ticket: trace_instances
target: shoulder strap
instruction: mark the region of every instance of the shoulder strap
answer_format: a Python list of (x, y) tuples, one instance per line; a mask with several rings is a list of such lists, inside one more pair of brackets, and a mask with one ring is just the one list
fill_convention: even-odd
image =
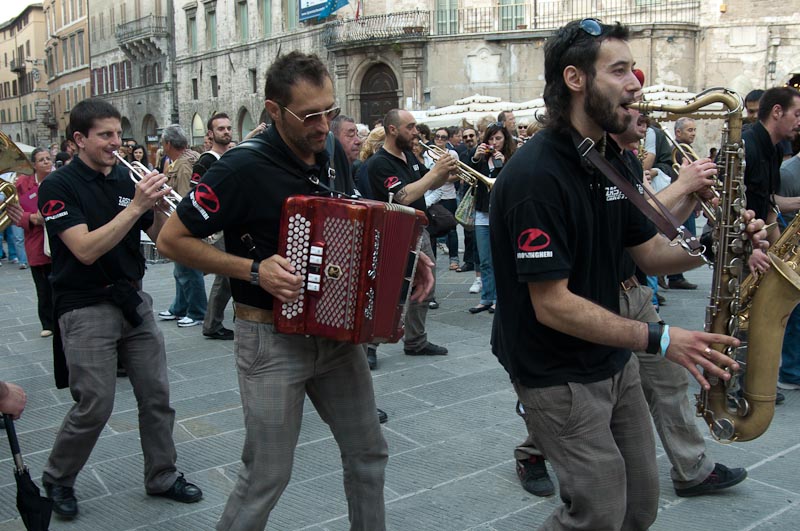
[(643, 189), (658, 208), (657, 211), (638, 191), (630, 181), (621, 175), (617, 169), (613, 166), (595, 149), (595, 142), (589, 138), (582, 138), (573, 128), (571, 132), (574, 143), (582, 159), (587, 161), (593, 167), (619, 188), (638, 209), (655, 224), (659, 231), (672, 241), (677, 241), (691, 256), (702, 256), (705, 248), (694, 235), (690, 234), (687, 230), (655, 196), (652, 192), (642, 185)]

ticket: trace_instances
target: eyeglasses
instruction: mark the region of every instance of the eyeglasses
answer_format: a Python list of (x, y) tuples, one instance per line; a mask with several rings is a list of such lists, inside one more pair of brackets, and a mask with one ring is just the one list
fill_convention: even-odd
[[(603, 32), (602, 24), (600, 20), (595, 18), (586, 18), (581, 20), (578, 26), (580, 30), (583, 30), (587, 34), (593, 37), (599, 37)], [(579, 35), (579, 31), (576, 31), (568, 42), (567, 47), (572, 45)]]
[(449, 138), (448, 136), (444, 135), (435, 135), (435, 139), (440, 140), (448, 140)]
[(283, 109), (287, 111), (295, 118), (302, 123), (304, 127), (309, 127), (318, 122), (324, 117), (329, 122), (335, 119), (340, 113), (340, 107), (336, 106), (327, 110), (308, 114), (301, 118), (293, 112), (287, 107), (281, 104), (279, 104)]

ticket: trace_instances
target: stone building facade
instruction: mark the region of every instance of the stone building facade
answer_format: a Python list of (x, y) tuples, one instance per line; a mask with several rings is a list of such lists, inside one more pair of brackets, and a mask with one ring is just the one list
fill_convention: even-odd
[(51, 141), (59, 141), (65, 139), (70, 110), (74, 104), (90, 96), (87, 0), (44, 0), (43, 5), (47, 31), (45, 45), (45, 50), (50, 108), (44, 119), (45, 125), (49, 128)]
[(107, 100), (119, 110), (122, 116), (123, 138), (135, 140), (146, 147), (152, 162), (155, 158), (161, 129), (178, 119), (176, 93), (173, 89), (174, 59), (171, 0), (137, 0), (121, 2), (110, 0), (89, 0), (91, 59), (90, 72), (92, 95)]
[(48, 128), (44, 125), (45, 117), (49, 110), (49, 106), (45, 68), (44, 42), (47, 37), (44, 13), (41, 4), (35, 4), (25, 8), (15, 17), (0, 25), (0, 87), (0, 129), (14, 141), (31, 145), (46, 144), (50, 137)]

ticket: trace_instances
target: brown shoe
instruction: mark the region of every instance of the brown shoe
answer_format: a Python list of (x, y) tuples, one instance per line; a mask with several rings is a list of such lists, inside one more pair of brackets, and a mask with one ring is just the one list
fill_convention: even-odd
[(698, 286), (692, 283), (685, 279), (682, 278), (677, 280), (671, 281), (669, 283), (669, 288), (672, 289), (695, 290)]
[(659, 276), (657, 282), (658, 282), (658, 286), (665, 290), (669, 289), (668, 285), (667, 284), (666, 277), (662, 276)]

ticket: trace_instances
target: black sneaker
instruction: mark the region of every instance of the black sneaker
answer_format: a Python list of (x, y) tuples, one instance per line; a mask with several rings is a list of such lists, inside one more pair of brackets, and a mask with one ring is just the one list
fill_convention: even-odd
[(166, 491), (158, 493), (149, 493), (147, 495), (163, 497), (183, 503), (193, 503), (199, 501), (203, 495), (201, 490), (195, 485), (186, 481), (182, 472), (171, 487)]
[(225, 340), (234, 340), (234, 331), (229, 329), (222, 327), (214, 333), (209, 333), (203, 332), (203, 336), (210, 339)]
[(388, 420), (388, 416), (386, 412), (379, 408), (376, 408), (377, 410), (378, 419), (380, 424), (385, 424)]
[(366, 358), (367, 356), (368, 365), (371, 371), (377, 369), (377, 353), (376, 348), (369, 346), (367, 349)]
[(680, 497), (692, 497), (706, 494), (731, 487), (740, 483), (747, 477), (747, 473), (746, 469), (742, 468), (729, 469), (724, 465), (716, 463), (714, 469), (702, 483), (688, 488), (675, 489), (676, 495)]
[(536, 496), (543, 497), (551, 496), (555, 493), (555, 489), (547, 471), (545, 463), (545, 458), (540, 456), (531, 456), (529, 459), (516, 461), (516, 471), (524, 490)]
[(53, 499), (53, 512), (60, 517), (67, 520), (75, 518), (78, 514), (78, 506), (73, 487), (64, 486), (52, 484), (47, 482), (43, 482), (44, 487), (47, 497)]
[(412, 356), (424, 356), (443, 355), (447, 355), (448, 351), (445, 347), (442, 347), (429, 342), (428, 342), (425, 347), (419, 350), (404, 349), (404, 354)]

